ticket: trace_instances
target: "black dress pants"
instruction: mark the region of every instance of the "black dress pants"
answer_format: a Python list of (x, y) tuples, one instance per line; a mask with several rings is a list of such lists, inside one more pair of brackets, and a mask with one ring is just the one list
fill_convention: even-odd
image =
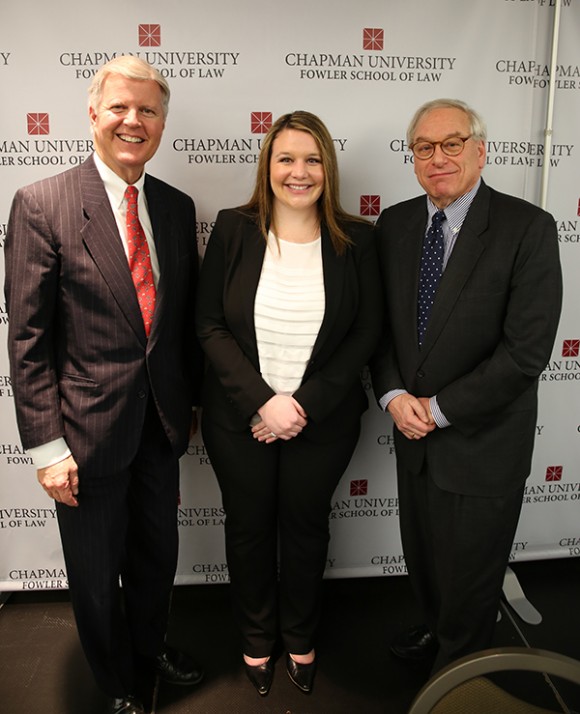
[(419, 475), (407, 472), (402, 465), (398, 465), (399, 512), (402, 543), (410, 581), (427, 623), (436, 635), (439, 643), (439, 650), (433, 669), (433, 673), (458, 658), (491, 646), (505, 572), (520, 514), (524, 487), (500, 497), (467, 496), (442, 490), (434, 482), (425, 467)]
[(225, 525), (226, 551), (234, 610), (243, 638), (243, 653), (253, 657), (269, 656), (280, 632), (285, 649), (294, 654), (304, 654), (312, 650), (314, 634), (319, 616), (322, 581), (328, 551), (330, 499), (350, 460), (359, 436), (359, 429), (332, 443), (314, 443), (301, 434), (288, 441), (278, 440), (269, 445), (254, 440), (250, 431), (232, 432), (204, 416), (202, 424), (204, 441), (221, 489), (226, 516)]
[(177, 564), (178, 544), (177, 518), (179, 466), (151, 401), (146, 417), (139, 451), (128, 468), (119, 472), (85, 479), (79, 468), (79, 507), (73, 508), (57, 503), (57, 513), (69, 583), (70, 595), (81, 643), (98, 685), (108, 696), (121, 697), (139, 690), (141, 663), (152, 659), (162, 651), (167, 625), (171, 592)]

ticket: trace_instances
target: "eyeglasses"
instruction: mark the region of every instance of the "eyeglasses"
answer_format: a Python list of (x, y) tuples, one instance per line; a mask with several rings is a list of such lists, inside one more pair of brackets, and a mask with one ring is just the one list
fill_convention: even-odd
[(461, 137), (452, 137), (440, 142), (435, 142), (419, 141), (409, 146), (415, 157), (421, 160), (425, 160), (429, 159), (434, 155), (436, 146), (439, 145), (443, 153), (448, 156), (454, 157), (462, 153), (466, 141), (470, 139), (472, 135), (463, 138)]

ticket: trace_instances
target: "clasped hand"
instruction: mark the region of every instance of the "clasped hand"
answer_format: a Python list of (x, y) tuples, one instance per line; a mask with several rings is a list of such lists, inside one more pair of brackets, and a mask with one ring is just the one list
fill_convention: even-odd
[(272, 443), (277, 439), (288, 440), (298, 435), (307, 424), (307, 417), (306, 413), (299, 403), (291, 396), (281, 395), (275, 395), (257, 410), (261, 420), (251, 428), (254, 438), (261, 442)]
[(417, 398), (410, 394), (406, 393), (397, 396), (389, 402), (387, 408), (393, 419), (397, 428), (410, 440), (423, 438), (429, 433), (435, 429), (436, 425), (430, 410), (429, 399), (424, 397)]

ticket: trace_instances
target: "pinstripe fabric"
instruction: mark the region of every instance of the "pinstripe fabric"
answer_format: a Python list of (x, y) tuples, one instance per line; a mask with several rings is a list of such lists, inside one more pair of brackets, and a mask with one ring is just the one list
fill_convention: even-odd
[(10, 318), (9, 347), (19, 430), (25, 449), (64, 436), (84, 473), (118, 472), (129, 464), (137, 450), (149, 391), (153, 392), (165, 430), (178, 456), (186, 447), (191, 404), (195, 399), (194, 368), (198, 360), (192, 331), (188, 329), (196, 283), (195, 210), (190, 198), (148, 175), (145, 185), (161, 271), (157, 307), (151, 335), (147, 342), (133, 283), (111, 208), (92, 159), (82, 166), (19, 190), (14, 200), (6, 241), (6, 299)]
[[(80, 508), (72, 508), (56, 503), (57, 515), (69, 581), (71, 600), (83, 649), (99, 685), (108, 695), (121, 697), (138, 689), (140, 676), (138, 661), (156, 656), (163, 646), (170, 601), (170, 595), (177, 562), (178, 542), (176, 515), (178, 496), (178, 464), (160, 425), (154, 406), (150, 403), (145, 420), (145, 427), (139, 450), (130, 467), (119, 472), (85, 480), (79, 497)], [(119, 575), (123, 586), (121, 598), (118, 587)], [(136, 664), (133, 653), (139, 657)]]
[[(112, 210), (92, 157), (81, 166), (19, 190), (13, 202), (5, 245), (7, 306), (9, 315), (9, 351), (18, 425), (25, 449), (64, 437), (80, 470), (79, 508), (57, 507), (72, 599), (82, 644), (100, 687), (114, 697), (132, 692), (137, 678), (133, 653), (149, 657), (159, 652), (164, 635), (177, 556), (178, 458), (187, 446), (192, 404), (197, 403), (201, 362), (193, 328), (193, 307), (197, 278), (194, 204), (187, 195), (147, 175), (145, 189), (160, 269), (156, 309), (150, 336), (147, 341), (130, 271)], [(127, 615), (121, 612), (117, 584), (121, 574)]]

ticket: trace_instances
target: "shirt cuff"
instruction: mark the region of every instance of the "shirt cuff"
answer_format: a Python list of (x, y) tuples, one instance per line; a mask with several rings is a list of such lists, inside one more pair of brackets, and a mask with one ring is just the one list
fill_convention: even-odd
[(451, 424), (446, 418), (442, 412), (438, 404), (436, 396), (431, 397), (429, 402), (432, 415), (436, 425), (440, 428), (445, 428), (451, 426)]
[(25, 451), (32, 457), (34, 464), (37, 469), (45, 468), (53, 465), (65, 459), (72, 454), (64, 438), (60, 438), (36, 447), (30, 448)]
[(387, 411), (388, 404), (396, 397), (407, 393), (407, 390), (401, 389), (395, 389), (388, 392), (379, 399), (379, 405), (383, 411)]

